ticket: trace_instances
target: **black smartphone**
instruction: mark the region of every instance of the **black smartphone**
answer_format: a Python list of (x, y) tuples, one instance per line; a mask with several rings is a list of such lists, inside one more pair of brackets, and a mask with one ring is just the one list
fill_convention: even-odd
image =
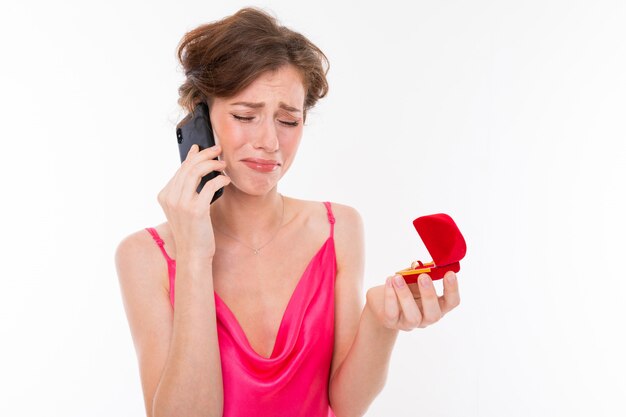
[[(200, 151), (215, 145), (215, 140), (210, 120), (208, 105), (204, 102), (200, 102), (195, 107), (193, 113), (188, 114), (176, 127), (176, 133), (180, 156), (181, 164), (185, 159), (190, 149), (193, 144), (198, 144)], [(203, 176), (196, 190), (199, 194), (206, 182), (221, 174), (217, 171), (213, 171)], [(216, 191), (210, 203), (212, 203), (223, 194), (223, 187)], [(219, 160), (216, 156), (215, 160)]]

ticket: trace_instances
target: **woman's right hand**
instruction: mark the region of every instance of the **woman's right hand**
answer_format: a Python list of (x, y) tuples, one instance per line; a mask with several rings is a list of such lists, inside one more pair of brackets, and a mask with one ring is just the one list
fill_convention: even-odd
[(182, 253), (188, 255), (211, 260), (215, 253), (215, 240), (210, 215), (210, 206), (212, 198), (216, 191), (230, 183), (230, 178), (224, 175), (219, 175), (205, 183), (199, 195), (196, 191), (202, 177), (212, 171), (223, 171), (226, 166), (225, 162), (213, 159), (221, 153), (219, 145), (199, 151), (198, 145), (194, 144), (176, 173), (159, 193), (157, 199), (165, 214), (174, 237), (177, 256)]

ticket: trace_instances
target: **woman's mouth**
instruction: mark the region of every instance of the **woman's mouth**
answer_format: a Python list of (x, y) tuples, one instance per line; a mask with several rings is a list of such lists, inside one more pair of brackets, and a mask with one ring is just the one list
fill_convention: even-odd
[(280, 165), (279, 161), (272, 160), (268, 160), (256, 158), (247, 158), (242, 161), (245, 165), (254, 170), (260, 172), (271, 172), (277, 169)]

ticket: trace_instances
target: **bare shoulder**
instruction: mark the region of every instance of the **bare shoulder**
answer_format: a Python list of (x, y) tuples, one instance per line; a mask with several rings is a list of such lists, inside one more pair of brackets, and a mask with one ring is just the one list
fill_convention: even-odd
[[(360, 262), (362, 257), (363, 247), (363, 223), (362, 218), (358, 210), (351, 206), (335, 202), (330, 202), (332, 212), (335, 219), (334, 232), (334, 236), (338, 265), (340, 269), (348, 262)], [(326, 210), (322, 202), (318, 201), (291, 199), (290, 197), (289, 202), (298, 211), (306, 214), (307, 221), (313, 230), (326, 230), (329, 222)]]
[(363, 225), (360, 213), (353, 207), (348, 205), (332, 202), (331, 203), (331, 207), (336, 221), (335, 225), (338, 238), (340, 234), (346, 235), (340, 237), (349, 238), (355, 237), (354, 234), (362, 232)]
[(147, 415), (151, 415), (152, 403), (167, 357), (172, 331), (173, 312), (169, 299), (169, 293), (163, 282), (167, 279), (167, 265), (156, 243), (147, 230), (143, 229), (129, 234), (120, 241), (115, 252), (115, 261), (123, 303), (138, 361), (145, 406)]
[[(119, 280), (146, 281), (140, 283), (146, 285), (157, 284), (167, 290), (167, 264), (156, 243), (148, 231), (144, 229), (140, 229), (129, 234), (120, 241), (115, 252), (115, 262)], [(139, 282), (125, 283), (134, 285), (139, 284)]]
[[(363, 227), (362, 218), (359, 212), (353, 207), (348, 205), (335, 202), (330, 202), (331, 209), (335, 220), (334, 232), (336, 244), (340, 246), (353, 242), (354, 239), (359, 239), (362, 237)], [(328, 223), (328, 219), (326, 214), (326, 210), (322, 207), (322, 202), (311, 202), (317, 207), (319, 212), (323, 214), (321, 216), (321, 221)]]
[[(297, 213), (296, 216), (304, 216), (309, 224), (317, 229), (324, 229), (323, 226), (328, 224), (328, 220), (327, 211), (321, 201), (307, 200), (285, 197), (287, 204), (292, 206), (293, 212)], [(351, 206), (334, 202), (330, 202), (332, 211), (335, 218), (335, 234), (336, 238), (341, 238), (344, 236), (338, 236), (344, 234), (351, 235), (351, 231), (362, 228), (362, 220), (358, 211)]]
[(358, 271), (362, 271), (364, 260), (364, 230), (362, 218), (358, 210), (351, 206), (332, 202), (331, 206), (335, 219), (335, 242), (337, 258), (337, 262), (339, 271), (346, 270), (357, 271), (356, 276), (359, 275)]

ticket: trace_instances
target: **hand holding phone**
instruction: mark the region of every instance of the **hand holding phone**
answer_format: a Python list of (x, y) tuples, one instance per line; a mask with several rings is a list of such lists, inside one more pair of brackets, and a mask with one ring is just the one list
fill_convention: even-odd
[[(185, 117), (177, 126), (176, 133), (181, 163), (185, 160), (193, 144), (197, 144), (200, 151), (215, 146), (215, 140), (212, 127), (210, 120), (208, 105), (204, 102), (200, 102), (195, 106), (194, 111)], [(203, 176), (196, 190), (198, 194), (207, 182), (221, 174), (217, 171), (213, 171)], [(223, 187), (216, 191), (210, 203), (212, 203), (223, 194)], [(219, 160), (216, 156), (214, 159)]]
[(221, 151), (219, 145), (199, 151), (197, 146), (192, 146), (185, 160), (177, 170), (175, 174), (159, 193), (157, 199), (165, 214), (174, 239), (177, 255), (186, 259), (192, 257), (196, 260), (211, 261), (215, 253), (215, 241), (211, 218), (211, 201), (218, 189), (224, 187), (230, 183), (230, 178), (225, 175), (220, 175), (209, 181), (199, 194), (196, 190), (201, 176), (207, 172), (223, 170), (226, 166), (224, 161), (215, 160)]

